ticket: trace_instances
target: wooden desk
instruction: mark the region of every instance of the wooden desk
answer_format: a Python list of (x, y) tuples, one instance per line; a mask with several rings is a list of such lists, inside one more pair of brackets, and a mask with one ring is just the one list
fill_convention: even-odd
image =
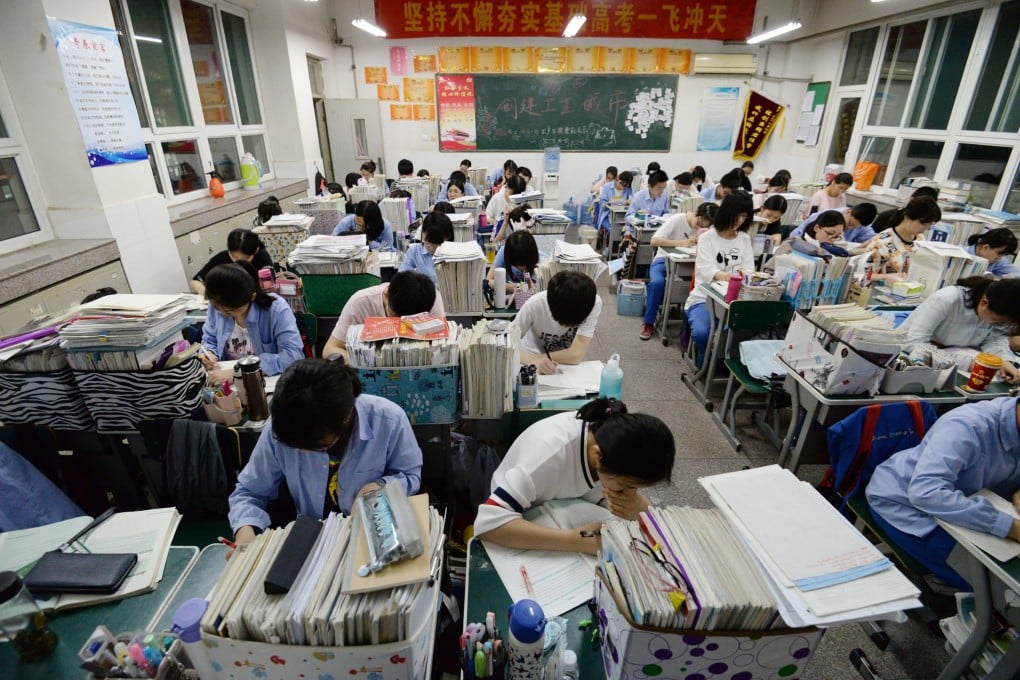
[(77, 654), (97, 625), (103, 624), (114, 634), (145, 630), (154, 611), (160, 608), (196, 559), (198, 548), (172, 546), (169, 550), (162, 580), (152, 592), (112, 602), (56, 613), (51, 622), (51, 627), (58, 636), (58, 645), (45, 660), (28, 664), (21, 663), (11, 644), (0, 644), (0, 669), (5, 669), (4, 677), (16, 677), (20, 680), (50, 680), (83, 677), (85, 672), (80, 669), (81, 660)]
[[(1004, 597), (1007, 589), (1020, 594), (1020, 557), (1004, 563), (995, 559), (976, 546), (954, 525), (935, 519), (958, 542), (949, 559), (950, 565), (957, 569), (970, 583), (974, 591), (976, 623), (975, 628), (939, 676), (939, 680), (949, 680), (961, 677), (988, 640), (993, 626), (993, 614), (997, 610), (1002, 612), (1014, 627), (1020, 627), (1020, 608), (1006, 605)], [(1004, 680), (1020, 676), (1020, 645), (1013, 644), (1008, 653), (1001, 658), (990, 673), (986, 676), (986, 680)]]
[[(505, 639), (507, 635), (507, 610), (511, 603), (509, 595), (491, 561), (483, 543), (475, 538), (468, 542), (468, 567), (465, 585), (464, 626), (473, 622), (484, 622), (487, 611), (495, 612), (497, 624)], [(590, 641), (592, 626), (582, 631), (578, 626), (581, 621), (592, 619), (592, 613), (586, 605), (581, 605), (562, 615), (568, 620), (567, 631), (567, 646), (577, 654), (579, 677), (588, 680), (598, 680), (606, 677), (600, 654), (600, 647), (593, 647)]]
[(656, 330), (664, 347), (669, 345), (668, 329), (670, 318), (670, 307), (674, 304), (681, 304), (687, 299), (689, 281), (693, 278), (695, 255), (688, 255), (673, 247), (663, 248), (667, 252), (666, 263), (666, 283), (663, 298), (655, 324)]

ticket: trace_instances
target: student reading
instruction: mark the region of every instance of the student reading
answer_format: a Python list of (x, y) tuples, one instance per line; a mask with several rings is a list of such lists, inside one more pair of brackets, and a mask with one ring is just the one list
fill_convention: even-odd
[[(208, 317), (203, 328), (202, 345), (215, 354), (217, 360), (235, 360), (250, 355), (259, 355), (262, 371), (267, 375), (277, 375), (303, 356), (303, 345), (293, 311), (283, 299), (260, 288), (255, 270), (248, 262), (240, 261), (214, 267), (206, 279), (205, 295), (209, 303)], [(213, 374), (212, 379), (230, 379), (234, 372), (228, 371), (221, 375)], [(203, 361), (209, 369), (214, 369), (216, 361), (203, 355)]]
[(220, 251), (211, 258), (193, 278), (190, 284), (190, 288), (193, 293), (201, 295), (205, 288), (205, 278), (214, 267), (242, 260), (250, 262), (256, 270), (273, 266), (272, 259), (255, 233), (245, 229), (235, 229), (228, 234), (226, 250)]
[(600, 525), (563, 529), (543, 527), (522, 518), (522, 514), (530, 508), (555, 499), (582, 498), (605, 505), (615, 516), (632, 520), (649, 507), (649, 501), (638, 489), (670, 480), (675, 454), (675, 443), (672, 433), (662, 421), (652, 415), (628, 413), (623, 402), (598, 397), (575, 412), (558, 414), (535, 423), (517, 438), (493, 475), (490, 496), (479, 508), (474, 527), (479, 538), (512, 548), (557, 550), (596, 553), (600, 544), (598, 536), (582, 536), (579, 529), (599, 529)]
[(595, 282), (584, 273), (573, 271), (561, 271), (551, 278), (546, 290), (535, 294), (523, 305), (514, 322), (521, 334), (521, 363), (536, 365), (540, 374), (555, 374), (557, 363), (578, 364), (584, 357), (595, 331), (602, 306), (601, 297), (597, 295)]
[(378, 204), (370, 200), (364, 200), (357, 203), (354, 213), (341, 219), (332, 232), (333, 236), (364, 233), (371, 250), (376, 251), (392, 251), (394, 247), (393, 229), (389, 221), (383, 217)]
[(485, 279), (487, 290), (491, 291), (495, 281), (495, 269), (500, 268), (506, 269), (506, 292), (509, 297), (507, 302), (509, 306), (514, 304), (513, 296), (519, 286), (525, 286), (531, 289), (537, 278), (536, 269), (539, 262), (539, 253), (536, 240), (529, 231), (524, 229), (511, 233), (497, 253)]
[(963, 351), (957, 353), (961, 369), (969, 370), (974, 355), (979, 351), (999, 356), (1003, 360), (1002, 375), (1011, 383), (1020, 380), (1020, 372), (1010, 362), (1012, 355), (1009, 345), (1009, 335), (1020, 333), (1020, 280), (1014, 279), (995, 280), (982, 276), (966, 278), (933, 293), (913, 311), (900, 327), (907, 332), (907, 348), (919, 343), (931, 343), (939, 346)]
[(918, 446), (897, 453), (876, 468), (865, 492), (875, 520), (895, 542), (945, 582), (964, 591), (972, 587), (946, 563), (957, 542), (935, 522), (936, 518), (975, 530), (1020, 541), (1020, 521), (994, 508), (987, 499), (969, 497), (984, 487), (1010, 500), (1020, 512), (1020, 402), (1017, 398), (1003, 398), (966, 404), (950, 411), (937, 421)]
[(445, 242), (454, 240), (454, 234), (451, 220), (444, 212), (430, 212), (423, 218), (422, 227), (422, 242), (414, 244), (408, 249), (398, 271), (416, 271), (424, 274), (435, 282), (436, 278), (434, 264), (434, 255), (439, 246)]
[(322, 359), (304, 359), (291, 366), (281, 377), (270, 408), (271, 416), (260, 436), (249, 461), (239, 475), (236, 487), (229, 499), (229, 521), (238, 544), (248, 543), (271, 523), (266, 506), (278, 496), (281, 482), (285, 480), (299, 514), (321, 519), (331, 512), (350, 513), (355, 498), (395, 480), (403, 483), (408, 496), (419, 491), (422, 455), (406, 415), (398, 405), (384, 398), (361, 394), (362, 387), (355, 371), (341, 362)]

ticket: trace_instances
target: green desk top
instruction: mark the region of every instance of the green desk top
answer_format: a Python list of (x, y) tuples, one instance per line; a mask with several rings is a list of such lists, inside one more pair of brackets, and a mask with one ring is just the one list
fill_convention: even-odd
[(155, 631), (171, 629), (173, 616), (177, 608), (186, 600), (196, 597), (207, 597), (213, 588), (226, 567), (227, 546), (220, 543), (214, 543), (203, 548), (189, 568), (182, 576), (174, 590), (169, 593), (162, 606), (157, 612), (150, 628)]
[[(468, 548), (468, 572), (464, 624), (475, 622), (485, 622), (486, 611), (496, 612), (497, 625), (506, 637), (506, 612), (511, 603), (509, 595), (493, 565), (482, 541), (471, 539)], [(592, 626), (582, 630), (577, 626), (581, 621), (591, 619), (591, 613), (586, 605), (581, 605), (563, 615), (568, 621), (567, 632), (567, 644), (578, 656), (579, 677), (588, 680), (596, 680), (606, 677), (599, 647), (593, 647), (590, 641)]]
[(58, 636), (58, 645), (46, 660), (29, 664), (22, 664), (10, 643), (0, 643), (0, 676), (22, 680), (60, 680), (83, 677), (86, 673), (79, 668), (81, 661), (77, 654), (97, 625), (103, 624), (114, 634), (132, 631), (142, 631), (152, 616), (172, 590), (197, 554), (197, 548), (172, 546), (169, 551), (162, 579), (154, 591), (114, 602), (60, 612), (53, 617), (51, 626)]
[(968, 377), (958, 373), (956, 391), (968, 401), (975, 401), (986, 400), (1009, 395), (1010, 390), (1013, 386), (1004, 381), (1000, 381), (992, 382), (984, 392), (972, 392), (964, 388), (969, 379)]

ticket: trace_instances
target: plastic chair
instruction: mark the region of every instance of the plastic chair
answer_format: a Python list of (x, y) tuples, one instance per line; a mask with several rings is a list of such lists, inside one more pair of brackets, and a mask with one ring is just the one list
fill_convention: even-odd
[[(774, 431), (778, 431), (778, 412), (773, 407), (768, 383), (753, 377), (738, 357), (730, 357), (735, 336), (740, 334), (744, 337), (751, 335), (769, 334), (776, 336), (784, 332), (793, 313), (788, 303), (780, 301), (737, 300), (731, 303), (726, 322), (729, 329), (723, 362), (729, 372), (724, 397), (719, 411), (713, 413), (713, 419), (736, 451), (741, 450), (741, 443), (736, 434), (736, 409), (741, 408), (756, 408), (761, 407), (772, 410)], [(762, 401), (739, 405), (739, 400), (745, 393), (763, 397)], [(740, 386), (734, 391), (736, 382)]]

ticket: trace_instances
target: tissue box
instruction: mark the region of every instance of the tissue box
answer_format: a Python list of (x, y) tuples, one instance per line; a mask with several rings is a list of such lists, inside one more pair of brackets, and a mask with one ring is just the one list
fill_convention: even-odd
[(757, 680), (782, 680), (804, 676), (805, 669), (824, 632), (816, 628), (786, 629), (776, 631), (732, 632), (663, 629), (636, 624), (616, 600), (598, 570), (594, 586), (599, 630), (602, 640), (602, 655), (607, 680), (624, 680), (630, 678), (753, 678)]
[(897, 281), (892, 284), (891, 290), (894, 295), (903, 297), (920, 294), (924, 291), (925, 286), (923, 282), (907, 281)]

